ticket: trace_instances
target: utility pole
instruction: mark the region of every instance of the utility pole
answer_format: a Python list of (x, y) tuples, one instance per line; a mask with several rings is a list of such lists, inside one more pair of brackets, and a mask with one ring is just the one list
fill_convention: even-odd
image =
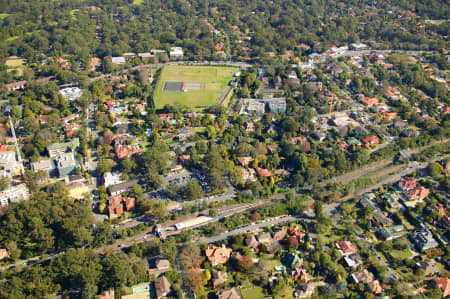
[(17, 159), (20, 165), (21, 171), (21, 175), (24, 176), (24, 170), (23, 163), (21, 157), (17, 140), (15, 132), (14, 127), (10, 114), (8, 114), (10, 126), (11, 128), (11, 132), (13, 136), (14, 140), (15, 147), (17, 156)]

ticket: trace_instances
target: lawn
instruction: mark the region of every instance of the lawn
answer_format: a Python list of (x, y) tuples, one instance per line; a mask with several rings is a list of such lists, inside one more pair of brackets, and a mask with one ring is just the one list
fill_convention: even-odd
[(140, 5), (144, 3), (144, 0), (134, 0), (133, 3), (135, 5)]
[(25, 59), (18, 58), (16, 59), (8, 59), (5, 63), (6, 66), (11, 68), (15, 68), (23, 66), (25, 63)]
[(412, 255), (411, 251), (409, 249), (407, 250), (393, 250), (389, 251), (389, 255), (390, 254), (392, 258), (397, 259), (409, 259)]
[(251, 288), (241, 289), (242, 298), (245, 299), (258, 299), (265, 298), (265, 296), (262, 288), (260, 287), (249, 287)]
[[(167, 104), (179, 104), (187, 106), (202, 106), (213, 105), (225, 90), (234, 73), (237, 71), (237, 68), (229, 67), (199, 66), (165, 66), (162, 71), (160, 79), (154, 95), (154, 99), (156, 108), (161, 108)], [(174, 81), (197, 82), (204, 84), (204, 89), (200, 90), (192, 90), (184, 92), (175, 93), (163, 92), (163, 86), (166, 81)]]

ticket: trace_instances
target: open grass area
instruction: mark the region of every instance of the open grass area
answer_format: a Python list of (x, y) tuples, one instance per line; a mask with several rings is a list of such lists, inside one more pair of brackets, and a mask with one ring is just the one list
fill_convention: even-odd
[(144, 3), (144, 0), (134, 0), (133, 3), (135, 5), (140, 5)]
[(20, 67), (24, 65), (26, 60), (24, 59), (19, 58), (15, 59), (10, 59), (6, 60), (5, 65), (6, 67), (15, 68)]
[(265, 298), (265, 296), (261, 287), (249, 287), (251, 288), (241, 289), (242, 298), (245, 299), (258, 299)]
[[(225, 90), (234, 73), (237, 71), (237, 68), (229, 67), (201, 66), (167, 66), (162, 70), (160, 79), (154, 95), (154, 99), (156, 108), (161, 108), (165, 105), (168, 104), (172, 105), (177, 104), (188, 106), (204, 106), (216, 104), (216, 101)], [(192, 90), (184, 92), (163, 92), (163, 86), (166, 81), (178, 81), (203, 83), (205, 87), (201, 90)]]
[(426, 23), (434, 25), (439, 25), (447, 21), (445, 20), (425, 20), (425, 24)]
[(5, 13), (0, 13), (0, 19), (3, 19), (9, 16), (11, 14)]
[(409, 259), (412, 255), (411, 251), (409, 249), (407, 250), (393, 250), (389, 251), (389, 254), (393, 257), (391, 258), (398, 259)]

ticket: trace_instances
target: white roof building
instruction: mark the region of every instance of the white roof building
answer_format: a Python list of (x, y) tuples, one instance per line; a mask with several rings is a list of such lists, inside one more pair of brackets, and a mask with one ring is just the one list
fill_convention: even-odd
[(10, 187), (0, 192), (0, 205), (3, 207), (8, 205), (12, 202), (16, 203), (20, 202), (24, 200), (28, 200), (30, 196), (27, 188), (25, 184), (21, 184), (19, 185)]
[(16, 175), (20, 175), (20, 166), (16, 159), (16, 155), (15, 152), (11, 151), (3, 151), (5, 152), (0, 152), (0, 175), (10, 178)]
[(113, 57), (111, 58), (111, 62), (114, 64), (120, 65), (121, 64), (125, 64), (126, 62), (126, 61), (125, 57), (121, 56), (117, 57)]
[(82, 91), (80, 88), (76, 87), (68, 87), (60, 90), (59, 93), (64, 96), (64, 98), (70, 101), (78, 100), (82, 95)]
[(183, 56), (183, 49), (180, 47), (172, 47), (170, 50), (169, 54), (171, 58), (182, 58)]

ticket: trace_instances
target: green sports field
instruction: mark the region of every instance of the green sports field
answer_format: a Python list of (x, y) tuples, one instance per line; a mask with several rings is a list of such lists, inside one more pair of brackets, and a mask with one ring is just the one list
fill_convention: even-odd
[[(234, 73), (237, 71), (237, 68), (231, 67), (199, 66), (165, 66), (162, 71), (158, 85), (154, 95), (154, 100), (156, 108), (162, 108), (164, 105), (169, 104), (173, 105), (177, 103), (187, 106), (203, 106), (216, 104), (217, 100), (225, 90)], [(174, 81), (195, 82), (202, 83), (205, 87), (201, 90), (192, 90), (184, 92), (163, 92), (163, 86), (166, 81)]]

